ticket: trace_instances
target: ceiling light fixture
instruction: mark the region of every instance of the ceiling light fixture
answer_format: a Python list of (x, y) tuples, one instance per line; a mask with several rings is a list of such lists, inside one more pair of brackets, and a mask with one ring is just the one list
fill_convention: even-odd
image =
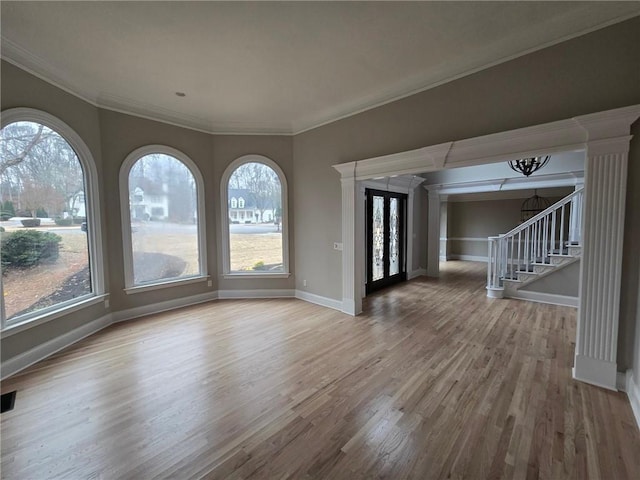
[(508, 161), (510, 168), (516, 172), (520, 173), (527, 177), (538, 170), (544, 167), (548, 162), (551, 156), (547, 155), (547, 156), (532, 157), (520, 159), (518, 160)]

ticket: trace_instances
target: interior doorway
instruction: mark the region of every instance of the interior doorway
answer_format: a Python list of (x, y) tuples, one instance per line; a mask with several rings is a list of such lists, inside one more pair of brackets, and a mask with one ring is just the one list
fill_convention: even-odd
[(405, 281), (407, 277), (406, 262), (406, 228), (407, 194), (371, 189), (366, 189), (366, 245), (367, 249), (366, 262), (366, 294), (393, 284)]

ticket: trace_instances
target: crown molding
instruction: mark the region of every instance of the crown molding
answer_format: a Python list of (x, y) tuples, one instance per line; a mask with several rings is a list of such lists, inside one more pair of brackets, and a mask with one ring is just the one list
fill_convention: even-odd
[(471, 68), (461, 69), (458, 73), (439, 78), (433, 76), (419, 75), (402, 83), (379, 91), (373, 95), (329, 109), (298, 121), (277, 124), (230, 122), (215, 122), (146, 104), (129, 98), (112, 96), (85, 88), (69, 77), (67, 73), (53, 64), (34, 54), (4, 36), (0, 36), (2, 47), (1, 58), (46, 82), (99, 108), (206, 133), (213, 134), (240, 135), (296, 135), (347, 118), (437, 87), (509, 61), (639, 16), (639, 12), (633, 12), (536, 46)]

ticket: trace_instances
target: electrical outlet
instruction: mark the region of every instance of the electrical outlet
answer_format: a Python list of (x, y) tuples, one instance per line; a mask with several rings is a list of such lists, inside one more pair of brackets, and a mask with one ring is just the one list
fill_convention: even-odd
[(334, 242), (333, 247), (335, 250), (342, 251), (343, 249), (343, 244), (339, 242)]
[(104, 302), (104, 306), (105, 308), (109, 308), (110, 304), (109, 300), (107, 299), (105, 299)]
[(303, 286), (306, 287), (307, 287), (307, 280), (305, 280), (307, 279), (303, 280)]
[(210, 287), (212, 287), (212, 280), (208, 280), (207, 282), (207, 286)]

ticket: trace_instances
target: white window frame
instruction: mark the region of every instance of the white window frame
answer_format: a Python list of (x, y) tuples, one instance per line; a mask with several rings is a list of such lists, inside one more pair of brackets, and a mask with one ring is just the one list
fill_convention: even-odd
[[(120, 169), (119, 180), (124, 269), (125, 279), (125, 293), (130, 294), (185, 284), (206, 281), (210, 278), (208, 274), (207, 265), (206, 235), (205, 220), (204, 181), (199, 168), (186, 154), (172, 147), (161, 145), (148, 145), (139, 148), (130, 153), (125, 159)], [(152, 154), (163, 154), (173, 157), (183, 163), (193, 176), (195, 180), (197, 201), (197, 238), (200, 274), (140, 284), (134, 284), (134, 275), (130, 208), (129, 175), (132, 167), (139, 159)]]
[(236, 209), (238, 204), (236, 199), (237, 198), (233, 197), (231, 199), (231, 208)]
[(15, 122), (31, 122), (40, 124), (52, 130), (65, 139), (74, 151), (83, 169), (84, 179), (85, 206), (87, 215), (87, 229), (89, 258), (92, 291), (79, 297), (33, 312), (22, 315), (9, 321), (5, 318), (4, 309), (4, 295), (2, 282), (0, 282), (0, 300), (2, 308), (1, 328), (5, 336), (45, 323), (77, 310), (100, 302), (106, 298), (103, 255), (98, 174), (94, 159), (89, 148), (79, 135), (68, 125), (58, 118), (46, 112), (30, 108), (21, 107), (3, 110), (0, 121), (0, 129)]
[(281, 188), (282, 220), (281, 218), (282, 248), (283, 272), (236, 272), (230, 270), (230, 245), (229, 226), (228, 222), (222, 222), (222, 246), (222, 257), (223, 279), (271, 278), (286, 278), (290, 277), (289, 264), (289, 252), (288, 197), (287, 181), (283, 171), (277, 163), (269, 158), (262, 155), (250, 154), (238, 158), (229, 164), (222, 175), (221, 184), (221, 218), (229, 218), (229, 203), (228, 194), (230, 177), (237, 168), (248, 163), (261, 163), (273, 169), (280, 181)]

